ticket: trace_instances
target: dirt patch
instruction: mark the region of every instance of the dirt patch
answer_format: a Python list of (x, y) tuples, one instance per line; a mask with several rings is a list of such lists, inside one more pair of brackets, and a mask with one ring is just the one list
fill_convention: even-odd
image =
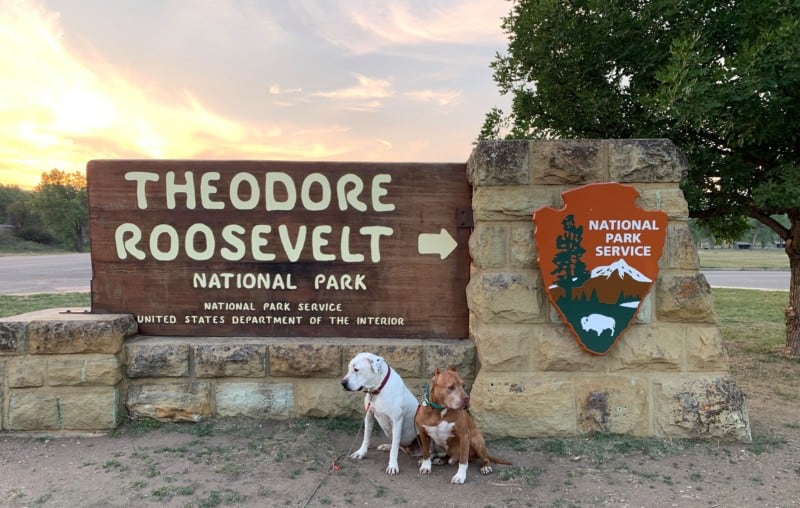
[(732, 375), (747, 394), (754, 441), (751, 445), (662, 440), (602, 435), (571, 439), (488, 439), (489, 453), (512, 460), (513, 466), (496, 466), (493, 474), (483, 477), (472, 463), (464, 486), (448, 483), (457, 466), (436, 466), (430, 476), (419, 476), (416, 458), (400, 454), (400, 475), (388, 477), (384, 472), (388, 455), (373, 449), (387, 440), (380, 434), (373, 441), (373, 447), (362, 462), (353, 462), (346, 457), (360, 445), (360, 421), (311, 419), (284, 421), (224, 420), (194, 424), (129, 423), (107, 436), (26, 436), (0, 435), (0, 506), (105, 507), (321, 506), (568, 507), (609, 506), (750, 507), (800, 507), (800, 362), (773, 354), (748, 355), (736, 344), (730, 344)]

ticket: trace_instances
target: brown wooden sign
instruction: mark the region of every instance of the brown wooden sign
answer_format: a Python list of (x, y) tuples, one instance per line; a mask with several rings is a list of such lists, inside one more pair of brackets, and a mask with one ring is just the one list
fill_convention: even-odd
[(469, 277), (470, 189), (463, 164), (333, 163), (260, 161), (97, 160), (87, 165), (92, 261), (92, 311), (98, 313), (135, 313), (141, 333), (155, 335), (467, 338), (468, 315), (465, 290)]

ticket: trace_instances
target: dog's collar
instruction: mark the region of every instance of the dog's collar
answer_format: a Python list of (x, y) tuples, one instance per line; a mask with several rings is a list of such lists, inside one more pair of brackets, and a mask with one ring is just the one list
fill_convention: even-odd
[(373, 396), (379, 394), (384, 387), (388, 381), (391, 373), (391, 367), (387, 366), (387, 373), (383, 380), (379, 386), (376, 390), (369, 391), (369, 390), (366, 392)]
[(432, 402), (430, 399), (430, 387), (427, 383), (425, 386), (425, 390), (423, 399), (420, 406), (429, 406), (437, 410), (443, 410), (445, 406)]

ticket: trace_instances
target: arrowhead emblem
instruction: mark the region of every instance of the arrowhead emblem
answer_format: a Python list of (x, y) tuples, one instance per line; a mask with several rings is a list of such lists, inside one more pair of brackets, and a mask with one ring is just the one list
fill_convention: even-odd
[(449, 256), (457, 246), (457, 242), (452, 237), (443, 227), (439, 233), (423, 233), (418, 235), (418, 254), (438, 254), (442, 260)]

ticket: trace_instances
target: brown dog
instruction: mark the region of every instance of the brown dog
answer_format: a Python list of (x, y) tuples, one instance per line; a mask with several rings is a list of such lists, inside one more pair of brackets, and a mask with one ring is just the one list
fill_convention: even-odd
[(420, 407), (415, 418), (415, 424), (418, 429), (422, 453), (422, 460), (419, 471), (423, 476), (431, 473), (431, 440), (444, 450), (450, 456), (449, 463), (454, 463), (457, 459), (459, 464), (458, 470), (451, 480), (452, 484), (463, 484), (466, 479), (469, 459), (480, 458), (482, 475), (492, 473), (491, 462), (510, 465), (510, 461), (490, 456), (487, 451), (484, 438), (468, 412), (470, 398), (464, 388), (464, 382), (454, 368), (441, 372), (437, 367), (431, 382), (429, 400), (427, 398)]

